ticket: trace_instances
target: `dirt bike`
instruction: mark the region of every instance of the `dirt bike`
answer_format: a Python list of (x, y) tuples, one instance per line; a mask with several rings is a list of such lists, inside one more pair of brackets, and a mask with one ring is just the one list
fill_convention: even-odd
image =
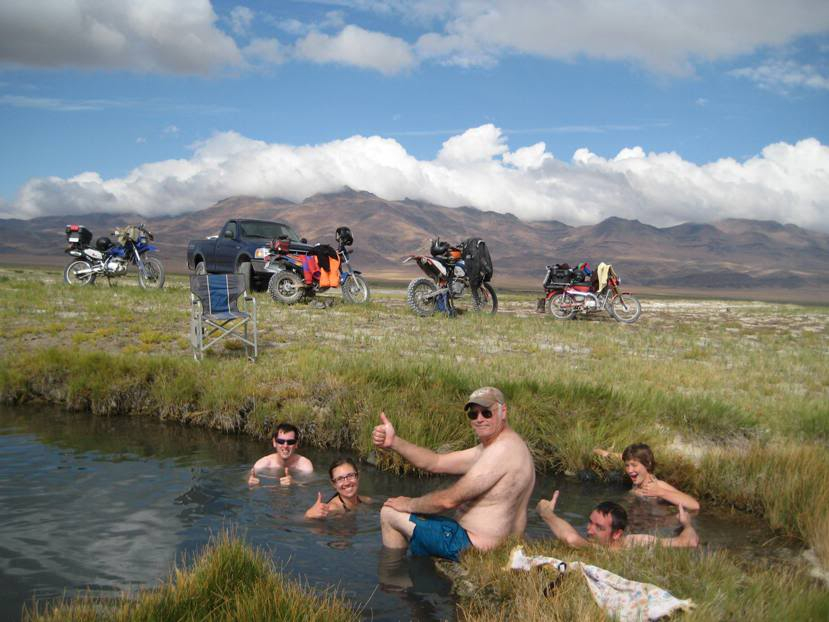
[(457, 314), (456, 300), (463, 299), (468, 295), (471, 299), (471, 309), (476, 312), (493, 314), (497, 312), (498, 303), (496, 292), (488, 281), (472, 290), (460, 246), (452, 246), (439, 240), (433, 240), (430, 248), (431, 256), (419, 255), (410, 255), (403, 258), (403, 263), (414, 261), (427, 276), (412, 280), (407, 289), (407, 304), (418, 316), (425, 317), (441, 311), (452, 317)]
[(619, 289), (620, 279), (611, 268), (608, 274), (606, 286), (600, 291), (596, 292), (591, 284), (585, 283), (565, 284), (561, 290), (555, 288), (548, 291), (546, 302), (548, 312), (557, 319), (571, 319), (578, 313), (589, 314), (604, 311), (619, 322), (628, 323), (636, 322), (641, 314), (641, 305), (637, 298), (627, 292), (623, 292)]
[[(351, 304), (362, 304), (368, 302), (370, 297), (370, 289), (361, 272), (353, 269), (350, 263), (350, 253), (347, 247), (353, 245), (353, 237), (349, 227), (340, 227), (336, 231), (337, 248), (314, 246), (285, 239), (276, 240), (270, 244), (270, 253), (264, 258), (266, 271), (273, 273), (268, 284), (268, 292), (275, 301), (290, 305), (313, 298), (318, 293), (326, 291), (331, 287), (341, 287), (344, 301)], [(334, 283), (319, 270), (309, 265), (309, 259), (314, 258), (318, 264), (322, 261), (318, 258), (322, 252), (330, 260), (335, 259), (339, 261)]]
[(90, 244), (92, 239), (91, 231), (80, 225), (73, 224), (66, 227), (66, 236), (69, 246), (64, 252), (78, 258), (71, 261), (64, 269), (64, 282), (73, 285), (89, 285), (94, 283), (99, 275), (106, 277), (109, 284), (113, 285), (111, 279), (126, 275), (130, 262), (138, 267), (138, 282), (143, 289), (162, 288), (165, 281), (165, 271), (162, 262), (158, 258), (145, 256), (148, 252), (157, 251), (157, 247), (148, 243), (154, 239), (144, 224), (128, 226), (113, 232), (120, 244), (114, 244), (109, 237), (100, 237), (96, 240), (94, 249)]

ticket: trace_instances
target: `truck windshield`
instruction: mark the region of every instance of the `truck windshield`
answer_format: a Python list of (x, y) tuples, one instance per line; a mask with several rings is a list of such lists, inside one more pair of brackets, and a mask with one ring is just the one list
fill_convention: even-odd
[(256, 221), (243, 221), (239, 223), (240, 227), (240, 236), (248, 238), (277, 239), (282, 237), (286, 237), (293, 241), (299, 241), (299, 237), (293, 229), (286, 225), (279, 223)]

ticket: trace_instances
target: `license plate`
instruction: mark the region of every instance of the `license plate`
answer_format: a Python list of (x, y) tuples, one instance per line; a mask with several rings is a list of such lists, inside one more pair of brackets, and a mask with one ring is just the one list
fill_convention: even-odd
[(67, 240), (71, 243), (78, 243), (79, 241), (79, 237), (77, 236), (70, 236)]

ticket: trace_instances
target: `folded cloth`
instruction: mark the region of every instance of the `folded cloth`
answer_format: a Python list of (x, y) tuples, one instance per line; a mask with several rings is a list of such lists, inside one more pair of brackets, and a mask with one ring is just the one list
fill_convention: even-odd
[(694, 605), (690, 599), (682, 600), (675, 598), (668, 592), (654, 585), (629, 580), (603, 569), (577, 561), (567, 563), (552, 557), (538, 556), (527, 557), (524, 553), (522, 547), (518, 546), (511, 551), (508, 569), (528, 570), (541, 565), (551, 565), (563, 572), (568, 568), (579, 568), (587, 582), (595, 601), (612, 618), (621, 622), (639, 622), (645, 620), (655, 620), (679, 610), (690, 610)]

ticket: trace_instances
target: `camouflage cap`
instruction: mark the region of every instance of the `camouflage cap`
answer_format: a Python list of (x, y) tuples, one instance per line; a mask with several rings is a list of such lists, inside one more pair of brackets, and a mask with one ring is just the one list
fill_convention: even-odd
[(471, 405), (479, 405), (489, 409), (494, 403), (505, 404), (505, 399), (503, 394), (499, 389), (492, 387), (483, 387), (476, 390), (470, 395), (469, 399), (464, 408), (465, 410), (469, 409)]

